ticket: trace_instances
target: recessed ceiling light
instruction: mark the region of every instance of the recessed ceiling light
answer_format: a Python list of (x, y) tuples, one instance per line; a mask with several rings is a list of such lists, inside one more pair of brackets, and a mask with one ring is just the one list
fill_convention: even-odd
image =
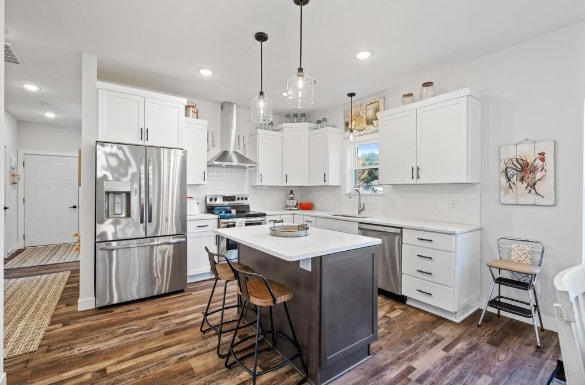
[(45, 112), (44, 115), (46, 118), (53, 119), (56, 117), (56, 114), (52, 112), (48, 111), (49, 112)]
[(201, 68), (200, 70), (199, 68), (199, 73), (204, 76), (210, 76), (214, 73), (211, 70), (203, 68)]
[(36, 92), (40, 90), (41, 89), (37, 86), (33, 84), (28, 83), (23, 85), (23, 87), (27, 90), (31, 92)]
[(357, 53), (356, 52), (355, 56), (357, 59), (364, 60), (370, 58), (372, 54), (370, 51), (361, 51)]

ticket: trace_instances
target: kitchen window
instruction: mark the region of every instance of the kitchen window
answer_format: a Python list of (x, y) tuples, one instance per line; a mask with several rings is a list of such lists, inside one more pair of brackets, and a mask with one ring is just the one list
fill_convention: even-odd
[(377, 135), (371, 135), (368, 139), (364, 138), (355, 144), (350, 143), (351, 151), (351, 175), (350, 180), (352, 184), (349, 188), (360, 185), (361, 193), (382, 194), (384, 186), (379, 184), (379, 143)]

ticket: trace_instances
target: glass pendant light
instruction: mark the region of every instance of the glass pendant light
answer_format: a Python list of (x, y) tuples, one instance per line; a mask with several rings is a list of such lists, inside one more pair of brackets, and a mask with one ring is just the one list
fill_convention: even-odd
[(350, 97), (350, 101), (349, 120), (349, 138), (350, 142), (353, 142), (354, 140), (353, 119), (353, 106), (352, 102), (353, 98), (357, 94), (355, 92), (351, 92), (346, 95)]
[(268, 35), (263, 32), (257, 32), (254, 36), (256, 41), (260, 42), (260, 90), (259, 94), (251, 99), (251, 118), (254, 123), (264, 124), (272, 121), (273, 113), (273, 104), (272, 100), (264, 95), (263, 88), (263, 50), (262, 52), (263, 43), (268, 40)]
[(296, 72), (287, 79), (287, 103), (290, 107), (299, 108), (305, 108), (311, 106), (314, 100), (314, 96), (315, 80), (308, 74), (304, 73), (302, 65), (302, 12), (303, 6), (308, 4), (310, 0), (293, 0), (294, 3), (300, 7), (300, 45), (299, 66)]

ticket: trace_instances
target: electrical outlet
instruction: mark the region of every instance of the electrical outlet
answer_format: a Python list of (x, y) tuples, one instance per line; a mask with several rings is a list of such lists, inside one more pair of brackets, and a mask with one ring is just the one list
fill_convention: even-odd
[(452, 200), (454, 201), (450, 201), (449, 204), (449, 208), (451, 209), (455, 209), (457, 205), (456, 201)]
[(310, 272), (311, 270), (311, 258), (307, 258), (299, 261), (300, 263), (300, 268), (306, 270)]

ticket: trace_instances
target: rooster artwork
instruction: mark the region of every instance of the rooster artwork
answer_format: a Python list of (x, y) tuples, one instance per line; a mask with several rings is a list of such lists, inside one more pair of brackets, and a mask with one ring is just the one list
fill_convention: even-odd
[(502, 146), (500, 152), (501, 196), (501, 202), (507, 204), (526, 204), (549, 205), (554, 204), (554, 181), (552, 164), (554, 151), (554, 141), (531, 142), (529, 143), (521, 143), (513, 145)]

